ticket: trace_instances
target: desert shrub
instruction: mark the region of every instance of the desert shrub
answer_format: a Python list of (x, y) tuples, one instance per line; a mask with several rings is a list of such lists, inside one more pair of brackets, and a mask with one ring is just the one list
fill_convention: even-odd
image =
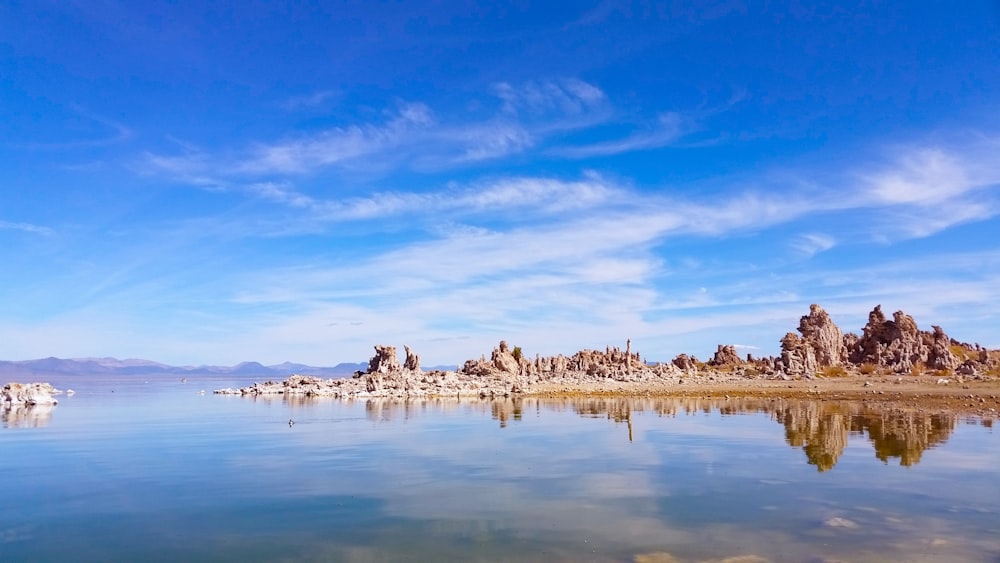
[(921, 361), (917, 361), (919, 362), (914, 363), (910, 369), (909, 374), (912, 376), (919, 376), (923, 374), (926, 369), (926, 365)]
[(965, 361), (971, 359), (975, 359), (976, 353), (972, 350), (960, 345), (952, 345), (948, 347), (952, 354), (961, 361)]
[(940, 378), (946, 378), (954, 376), (954, 371), (948, 368), (942, 368), (944, 369), (939, 369), (934, 372), (934, 375)]
[(859, 372), (864, 375), (869, 375), (874, 373), (879, 369), (876, 365), (872, 363), (864, 363), (859, 366)]
[(517, 362), (520, 363), (523, 356), (522, 348), (518, 346), (515, 346), (512, 351), (512, 355)]
[(830, 378), (835, 377), (844, 377), (848, 375), (846, 369), (842, 366), (828, 366), (823, 368), (822, 372), (822, 376)]

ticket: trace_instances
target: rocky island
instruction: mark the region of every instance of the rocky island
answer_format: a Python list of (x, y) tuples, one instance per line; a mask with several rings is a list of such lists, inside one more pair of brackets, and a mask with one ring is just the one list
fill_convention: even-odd
[(54, 396), (61, 392), (48, 383), (20, 383), (12, 382), (5, 385), (0, 390), (0, 407), (8, 409), (15, 407), (51, 406), (58, 403)]
[(781, 355), (757, 358), (740, 356), (733, 345), (719, 345), (714, 357), (705, 362), (683, 353), (668, 363), (649, 364), (626, 342), (625, 348), (608, 347), (604, 350), (582, 350), (570, 356), (528, 357), (521, 350), (502, 341), (489, 355), (467, 361), (455, 371), (421, 370), (419, 357), (406, 345), (404, 362), (400, 364), (395, 346), (377, 345), (366, 371), (358, 371), (353, 378), (329, 379), (297, 374), (279, 382), (268, 381), (237, 389), (218, 389), (215, 394), (260, 396), (279, 394), (347, 398), (488, 397), (576, 395), (785, 396), (893, 401), (945, 404), (988, 413), (1000, 409), (1000, 351), (953, 340), (938, 325), (921, 331), (913, 318), (899, 310), (889, 320), (878, 305), (872, 310), (861, 334), (843, 333), (822, 307), (813, 304), (799, 322), (798, 333), (789, 332), (781, 339)]

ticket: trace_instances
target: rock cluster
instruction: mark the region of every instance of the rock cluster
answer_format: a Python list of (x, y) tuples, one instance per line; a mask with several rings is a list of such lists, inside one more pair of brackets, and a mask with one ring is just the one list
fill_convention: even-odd
[(847, 351), (842, 332), (832, 320), (826, 311), (818, 305), (812, 304), (809, 315), (801, 317), (799, 327), (800, 336), (790, 332), (781, 339), (781, 355), (779, 367), (788, 374), (799, 374), (814, 373), (820, 367), (841, 365), (847, 358)]
[(744, 363), (742, 359), (737, 354), (735, 346), (731, 345), (719, 345), (717, 350), (710, 365), (715, 366), (734, 366)]
[(887, 368), (897, 372), (910, 371), (914, 366), (923, 365), (931, 369), (957, 369), (961, 363), (951, 350), (952, 341), (939, 326), (933, 326), (933, 332), (920, 331), (914, 319), (901, 311), (894, 313), (893, 320), (887, 320), (879, 305), (869, 315), (869, 319), (861, 335), (853, 344), (850, 354), (851, 361), (856, 364), (865, 363)]
[(0, 405), (5, 407), (18, 406), (55, 405), (58, 401), (52, 396), (61, 393), (48, 383), (20, 383), (12, 382), (3, 386), (2, 390), (0, 390)]
[(785, 373), (797, 375), (811, 374), (828, 367), (845, 366), (855, 369), (865, 365), (887, 372), (898, 373), (928, 370), (956, 371), (964, 375), (973, 375), (998, 367), (1000, 358), (990, 355), (988, 350), (955, 341), (947, 336), (940, 326), (932, 326), (932, 331), (921, 331), (912, 316), (900, 311), (895, 312), (892, 320), (888, 320), (878, 305), (873, 309), (861, 334), (843, 334), (819, 305), (811, 305), (810, 314), (801, 318), (799, 329), (801, 336), (789, 332), (781, 340), (781, 356), (776, 362), (776, 367)]
[(861, 334), (844, 334), (822, 307), (811, 304), (809, 314), (801, 317), (797, 333), (787, 333), (781, 340), (781, 355), (777, 357), (741, 359), (733, 345), (720, 345), (711, 361), (702, 363), (692, 356), (681, 354), (668, 364), (647, 364), (632, 348), (629, 340), (624, 349), (609, 346), (602, 350), (582, 350), (572, 355), (527, 358), (518, 347), (511, 348), (504, 340), (487, 356), (467, 361), (456, 371), (422, 371), (418, 355), (405, 345), (405, 361), (400, 365), (395, 346), (377, 345), (366, 372), (357, 372), (353, 379), (328, 379), (295, 375), (282, 382), (266, 382), (239, 389), (220, 389), (215, 393), (252, 395), (273, 394), (346, 397), (507, 396), (530, 392), (539, 385), (581, 389), (592, 383), (639, 382), (681, 384), (693, 377), (718, 382), (728, 379), (813, 377), (819, 373), (842, 375), (879, 370), (884, 373), (920, 372), (924, 370), (953, 372), (958, 376), (978, 377), (1000, 371), (1000, 352), (958, 342), (948, 337), (940, 327), (934, 326), (932, 331), (920, 331), (912, 317), (900, 311), (889, 321), (878, 306), (873, 310)]
[(356, 398), (445, 396), (486, 397), (509, 396), (523, 393), (539, 382), (550, 382), (571, 384), (590, 382), (667, 380), (682, 373), (673, 365), (646, 365), (638, 353), (632, 353), (630, 341), (624, 350), (617, 347), (607, 347), (605, 351), (583, 350), (569, 357), (559, 355), (528, 360), (517, 347), (512, 349), (502, 340), (488, 359), (484, 356), (477, 360), (469, 360), (457, 371), (422, 371), (419, 367), (419, 358), (406, 346), (407, 359), (400, 366), (394, 346), (377, 345), (366, 372), (359, 372), (351, 379), (325, 379), (296, 374), (281, 382), (269, 381), (238, 389), (218, 389), (215, 394), (264, 395), (276, 394)]

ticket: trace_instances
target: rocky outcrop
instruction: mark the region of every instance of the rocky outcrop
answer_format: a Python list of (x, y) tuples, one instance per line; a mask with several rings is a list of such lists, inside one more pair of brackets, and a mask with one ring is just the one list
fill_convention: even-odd
[(570, 357), (560, 355), (548, 357), (536, 356), (534, 360), (527, 359), (518, 347), (512, 348), (502, 340), (489, 357), (466, 361), (458, 371), (420, 371), (417, 355), (407, 347), (407, 359), (401, 367), (397, 362), (395, 347), (377, 345), (367, 372), (359, 372), (351, 379), (324, 379), (296, 374), (281, 382), (265, 382), (238, 389), (218, 389), (215, 394), (260, 395), (274, 394), (365, 398), (370, 397), (410, 397), (439, 396), (492, 397), (517, 395), (542, 382), (571, 385), (586, 382), (665, 380), (679, 376), (680, 372), (674, 365), (646, 365), (639, 354), (631, 351), (631, 342), (627, 343), (625, 350), (609, 346), (603, 351), (583, 350)]
[(520, 360), (524, 358), (515, 357), (514, 353), (510, 350), (508, 345), (505, 341), (501, 341), (498, 347), (493, 350), (491, 358), (491, 365), (499, 372), (509, 374), (520, 374), (522, 370)]
[(840, 365), (847, 360), (847, 350), (844, 342), (843, 333), (821, 306), (812, 304), (808, 315), (801, 317), (798, 330), (802, 337), (788, 332), (781, 341), (781, 365), (788, 374), (810, 374), (823, 367)]
[[(283, 395), (317, 397), (324, 396), (343, 398), (400, 398), (433, 396), (482, 397), (508, 396), (520, 391), (518, 375), (496, 369), (480, 372), (466, 371), (450, 372), (437, 370), (425, 372), (419, 366), (419, 356), (405, 345), (406, 358), (403, 364), (399, 364), (395, 346), (377, 345), (366, 372), (359, 372), (351, 379), (326, 379), (302, 375), (293, 375), (281, 382), (268, 381), (237, 389), (219, 389), (214, 393), (228, 395)], [(511, 356), (504, 343), (504, 353)]]
[(681, 370), (688, 371), (697, 369), (697, 358), (684, 354), (680, 354), (672, 360), (672, 364)]
[(888, 320), (883, 313), (880, 306), (876, 306), (870, 314), (861, 336), (855, 339), (845, 339), (845, 345), (850, 345), (849, 358), (853, 364), (870, 364), (888, 369), (895, 372), (905, 372), (914, 369), (954, 370), (962, 364), (952, 351), (952, 341), (939, 326), (933, 326), (933, 331), (920, 331), (913, 317), (901, 311), (895, 312), (892, 320)]
[(5, 406), (19, 406), (54, 405), (59, 402), (52, 396), (61, 392), (48, 383), (20, 383), (12, 382), (5, 385), (0, 392), (0, 405)]
[(342, 397), (509, 396), (540, 390), (623, 390), (616, 382), (681, 384), (692, 379), (719, 382), (750, 378), (791, 379), (795, 377), (812, 377), (821, 372), (827, 376), (921, 369), (954, 371), (955, 375), (987, 378), (1000, 370), (1000, 353), (951, 340), (939, 326), (930, 331), (920, 331), (912, 317), (900, 311), (889, 321), (876, 306), (861, 334), (843, 334), (823, 308), (812, 304), (809, 314), (800, 318), (797, 334), (789, 332), (781, 340), (781, 356), (741, 359), (733, 345), (719, 345), (712, 360), (706, 364), (683, 353), (667, 364), (647, 364), (627, 340), (625, 348), (607, 346), (604, 350), (581, 350), (569, 357), (560, 355), (528, 359), (517, 346), (512, 348), (504, 340), (487, 356), (467, 361), (457, 371), (422, 371), (418, 355), (405, 345), (406, 358), (401, 366), (394, 346), (377, 345), (366, 372), (356, 372), (354, 379), (340, 380), (293, 375), (283, 382), (269, 382), (240, 389), (222, 389), (215, 393), (254, 395), (266, 394), (321, 395)]
[(744, 363), (737, 353), (734, 345), (719, 345), (710, 365), (715, 366), (732, 366), (739, 365)]
[(394, 374), (402, 371), (402, 367), (399, 363), (396, 347), (384, 345), (375, 345), (375, 355), (370, 359), (367, 374)]
[(413, 372), (420, 372), (419, 356), (413, 352), (408, 345), (404, 345), (404, 348), (406, 357), (403, 365), (403, 369)]
[(801, 317), (798, 329), (803, 339), (813, 349), (817, 364), (821, 366), (838, 366), (847, 360), (847, 352), (841, 329), (834, 323), (826, 311), (820, 305), (812, 304), (808, 315)]
[(814, 348), (806, 341), (795, 334), (788, 332), (781, 340), (781, 354), (779, 362), (779, 368), (789, 374), (800, 375), (815, 373), (819, 367), (817, 362)]
[(959, 367), (961, 361), (951, 352), (951, 340), (944, 332), (940, 326), (932, 325), (932, 334), (928, 352), (927, 364), (931, 369), (942, 370), (953, 370)]

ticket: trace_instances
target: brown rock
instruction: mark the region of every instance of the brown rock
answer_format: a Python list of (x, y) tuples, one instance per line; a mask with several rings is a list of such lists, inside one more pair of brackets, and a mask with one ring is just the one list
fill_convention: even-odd
[(811, 374), (823, 367), (840, 365), (846, 361), (848, 356), (843, 334), (822, 307), (812, 303), (809, 315), (801, 317), (798, 329), (802, 337), (789, 333), (781, 340), (782, 350), (780, 363), (783, 370), (790, 374)]
[(419, 357), (417, 354), (413, 353), (409, 346), (405, 345), (404, 346), (406, 357), (403, 366), (404, 369), (414, 372), (421, 372), (419, 361)]
[(400, 373), (402, 370), (398, 360), (397, 351), (395, 346), (379, 345), (375, 345), (375, 354), (370, 360), (367, 374), (373, 374), (375, 373), (386, 374)]
[(713, 359), (710, 364), (714, 366), (733, 366), (742, 364), (743, 362), (736, 352), (735, 346), (731, 345), (723, 345), (719, 344)]
[(844, 340), (850, 346), (849, 355), (851, 362), (858, 364), (868, 363), (887, 368), (897, 372), (904, 372), (922, 364), (931, 369), (955, 369), (963, 363), (951, 350), (952, 341), (939, 326), (933, 326), (933, 332), (920, 331), (914, 319), (900, 310), (895, 312), (891, 321), (886, 319), (879, 305), (872, 312), (860, 338)]
[(847, 360), (847, 352), (841, 329), (834, 323), (826, 311), (820, 306), (812, 303), (809, 315), (801, 317), (798, 329), (804, 340), (812, 347), (818, 366), (837, 366)]
[(521, 370), (519, 362), (514, 356), (507, 345), (506, 341), (501, 341), (498, 347), (493, 350), (491, 358), (491, 363), (498, 371), (513, 374), (519, 374)]
[(672, 364), (682, 370), (687, 371), (696, 369), (697, 366), (696, 361), (693, 357), (690, 357), (686, 354), (681, 354), (672, 359)]

